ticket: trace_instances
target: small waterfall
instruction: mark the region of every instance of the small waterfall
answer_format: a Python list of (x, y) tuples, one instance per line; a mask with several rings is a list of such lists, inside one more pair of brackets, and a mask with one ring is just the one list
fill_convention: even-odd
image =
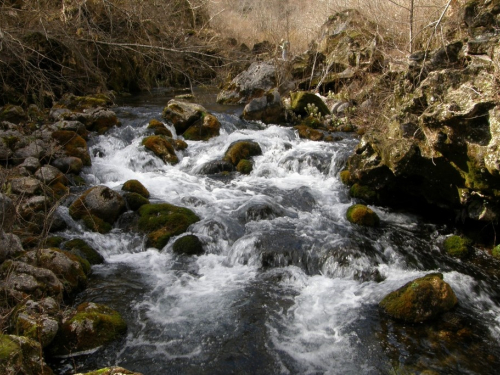
[[(413, 216), (373, 207), (384, 223), (379, 229), (354, 228), (345, 218), (345, 212), (353, 202), (338, 176), (358, 140), (345, 133), (342, 140), (333, 143), (302, 141), (292, 128), (248, 123), (229, 113), (216, 114), (222, 123), (221, 135), (206, 142), (187, 142), (189, 147), (179, 154), (180, 163), (174, 166), (166, 165), (141, 145), (149, 119), (160, 118), (161, 104), (143, 103), (117, 108), (123, 126), (93, 139), (91, 144), (92, 166), (85, 170), (84, 177), (89, 184), (103, 184), (118, 191), (128, 179), (137, 179), (150, 190), (152, 202), (166, 202), (192, 209), (202, 219), (188, 229), (200, 238), (206, 251), (205, 255), (189, 258), (173, 254), (171, 242), (163, 249), (147, 249), (141, 235), (116, 228), (108, 235), (87, 232), (70, 218), (62, 207), (62, 214), (72, 224), (63, 236), (83, 238), (101, 252), (107, 262), (94, 268), (90, 287), (78, 298), (107, 304), (121, 312), (130, 326), (124, 339), (90, 356), (61, 363), (59, 368), (61, 375), (75, 363), (82, 369), (92, 369), (114, 364), (147, 374), (375, 374), (402, 373), (425, 366), (439, 373), (450, 373), (441, 352), (448, 351), (457, 358), (456, 373), (477, 373), (477, 358), (467, 359), (468, 347), (456, 348), (452, 345), (434, 355), (425, 342), (410, 345), (413, 350), (399, 358), (409, 364), (407, 369), (393, 369), (391, 353), (403, 348), (399, 334), (404, 328), (386, 325), (380, 317), (377, 305), (384, 295), (411, 280), (432, 271), (440, 271), (458, 295), (461, 313), (476, 326), (486, 327), (484, 343), (472, 349), (490, 347), (479, 359), (484, 373), (493, 373), (498, 362), (500, 331), (500, 307), (498, 294), (490, 283), (499, 281), (484, 277), (477, 281), (465, 266), (461, 268), (441, 253), (437, 245), (442, 228)], [(199, 174), (204, 163), (220, 159), (231, 142), (250, 138), (261, 146), (263, 154), (254, 158), (254, 171), (249, 175), (234, 174), (218, 178)]]

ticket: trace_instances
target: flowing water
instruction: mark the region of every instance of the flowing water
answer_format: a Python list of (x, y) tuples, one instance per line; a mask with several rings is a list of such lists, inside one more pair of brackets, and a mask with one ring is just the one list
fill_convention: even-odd
[[(383, 224), (375, 230), (353, 226), (345, 218), (346, 209), (354, 202), (337, 176), (359, 140), (345, 133), (342, 141), (327, 143), (301, 140), (292, 128), (243, 122), (238, 117), (238, 108), (217, 107), (205, 99), (200, 102), (216, 114), (222, 124), (221, 135), (207, 142), (188, 142), (188, 149), (179, 153), (180, 163), (174, 166), (166, 165), (140, 145), (151, 118), (161, 119), (160, 113), (168, 98), (161, 93), (126, 101), (115, 110), (124, 125), (91, 140), (92, 166), (85, 171), (84, 177), (90, 185), (104, 184), (118, 191), (129, 178), (141, 181), (151, 193), (153, 202), (166, 202), (192, 209), (202, 219), (187, 230), (200, 238), (207, 253), (189, 258), (172, 253), (172, 241), (162, 250), (146, 248), (142, 236), (128, 230), (126, 218), (108, 235), (88, 232), (70, 219), (65, 208), (60, 209), (71, 225), (63, 236), (84, 238), (105, 257), (105, 264), (94, 266), (89, 288), (75, 302), (88, 301), (103, 303), (119, 311), (128, 322), (128, 334), (121, 340), (90, 355), (55, 361), (53, 365), (60, 374), (118, 365), (147, 375), (174, 374), (413, 374), (428, 370), (427, 374), (494, 374), (500, 363), (500, 300), (498, 290), (498, 273), (486, 271), (475, 263), (462, 262), (443, 255), (439, 245), (447, 233), (443, 226), (421, 221), (418, 217), (373, 206)], [(441, 271), (460, 301), (459, 307), (438, 323), (414, 326), (393, 322), (380, 314), (376, 305), (385, 295), (413, 279), (435, 271)], [(254, 170), (250, 175), (206, 176), (198, 174), (204, 163), (221, 158), (230, 143), (242, 139), (252, 139), (260, 144), (263, 154), (254, 158)], [(476, 257), (498, 271), (499, 263), (478, 251)]]

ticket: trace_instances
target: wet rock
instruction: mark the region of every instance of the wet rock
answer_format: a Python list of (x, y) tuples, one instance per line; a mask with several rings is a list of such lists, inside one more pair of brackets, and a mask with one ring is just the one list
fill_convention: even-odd
[(80, 352), (86, 351), (100, 347), (113, 341), (126, 332), (127, 327), (126, 323), (117, 311), (113, 310), (107, 306), (94, 303), (83, 303), (74, 310), (70, 310), (66, 312), (62, 320), (61, 328), (52, 343), (47, 349), (51, 355), (74, 355)]
[(251, 99), (261, 97), (267, 92), (276, 87), (276, 69), (274, 65), (266, 62), (253, 62), (247, 70), (241, 73), (234, 78), (231, 83), (224, 88), (217, 96), (217, 102), (224, 104), (245, 104), (249, 103)]
[(214, 137), (219, 136), (220, 132), (220, 123), (218, 119), (214, 116), (210, 114), (204, 114), (195, 124), (190, 126), (183, 134), (183, 136), (186, 140), (201, 141), (206, 141)]
[(105, 186), (96, 186), (84, 192), (69, 208), (69, 212), (72, 218), (76, 220), (83, 220), (85, 225), (90, 229), (102, 233), (110, 232), (112, 226), (117, 219), (126, 209), (125, 201), (118, 193)]
[(86, 275), (90, 270), (90, 266), (87, 261), (85, 265), (82, 259), (72, 254), (53, 248), (48, 249), (43, 249), (25, 253), (22, 259), (27, 263), (47, 269), (53, 272), (63, 285), (65, 294), (70, 296), (84, 289), (87, 283), (87, 279)]
[(91, 264), (89, 265), (101, 264), (104, 262), (104, 258), (99, 252), (89, 245), (83, 240), (79, 239), (73, 239), (64, 243), (64, 249), (78, 256), (87, 260)]
[(165, 203), (159, 204), (147, 204), (140, 207), (138, 212), (140, 216), (138, 224), (140, 230), (147, 234), (147, 246), (154, 247), (160, 249), (164, 247), (172, 236), (179, 235), (185, 232), (191, 224), (193, 224), (199, 220), (195, 213), (186, 208), (180, 207)]
[(246, 140), (242, 141), (237, 141), (231, 144), (228, 148), (225, 154), (224, 160), (230, 162), (235, 166), (242, 160), (244, 159), (248, 160), (250, 157), (255, 156), (262, 155), (262, 151), (259, 144), (257, 142)]
[(61, 301), (64, 287), (62, 283), (52, 271), (44, 268), (32, 266), (22, 262), (7, 260), (1, 265), (0, 270), (1, 281), (0, 282), (0, 289), (4, 288), (9, 289), (33, 296), (33, 298), (38, 299), (48, 296), (52, 297), (57, 301)]
[(465, 238), (455, 235), (454, 235), (445, 239), (443, 243), (443, 247), (447, 254), (453, 257), (462, 258), (466, 257), (470, 252), (469, 247), (471, 243), (470, 239)]
[(173, 124), (175, 128), (178, 135), (182, 135), (189, 127), (199, 121), (207, 111), (205, 108), (200, 105), (179, 100), (172, 99), (168, 102), (166, 107), (163, 109), (162, 116)]
[(346, 213), (346, 217), (348, 221), (354, 224), (371, 227), (377, 226), (380, 224), (380, 220), (377, 214), (370, 209), (366, 206), (361, 204), (357, 204), (349, 207)]
[(174, 165), (178, 163), (179, 160), (176, 154), (173, 146), (170, 140), (163, 136), (150, 136), (144, 139), (142, 143), (146, 149), (151, 151), (160, 158), (166, 163)]
[(125, 193), (123, 196), (126, 202), (129, 209), (135, 211), (136, 211), (142, 206), (151, 202), (148, 199), (141, 195), (137, 193)]
[(235, 167), (231, 162), (223, 160), (215, 160), (206, 163), (200, 168), (198, 172), (199, 174), (208, 175), (218, 174), (220, 173), (229, 172), (229, 173), (234, 171)]
[(0, 193), (0, 235), (4, 231), (9, 231), (15, 221), (16, 214), (16, 210), (15, 206), (13, 202), (6, 194)]
[(195, 255), (200, 255), (204, 253), (203, 245), (197, 236), (193, 235), (186, 235), (176, 240), (173, 245), (173, 250), (175, 253), (182, 254), (190, 256)]
[(21, 241), (17, 235), (10, 233), (6, 233), (2, 230), (0, 230), (0, 264), (6, 260), (15, 258), (21, 255), (24, 251)]
[(53, 374), (52, 370), (47, 366), (40, 354), (42, 352), (42, 348), (38, 342), (27, 337), (10, 335), (6, 335), (0, 334), (0, 372), (7, 374), (40, 375), (39, 374), (49, 375)]
[(243, 119), (251, 121), (261, 121), (266, 124), (280, 124), (285, 122), (285, 111), (281, 101), (281, 97), (277, 89), (271, 90), (261, 97), (252, 99), (245, 107), (242, 114)]
[(457, 299), (449, 284), (443, 281), (443, 275), (439, 273), (434, 273), (409, 282), (397, 290), (388, 294), (379, 304), (383, 312), (396, 319), (411, 323), (419, 323), (433, 319), (446, 312), (451, 310), (457, 303)]
[(361, 199), (366, 202), (369, 203), (374, 203), (378, 201), (378, 195), (376, 191), (375, 192), (372, 188), (356, 183), (351, 186), (349, 192), (351, 196), (351, 197)]
[(324, 116), (331, 114), (330, 111), (323, 100), (318, 96), (312, 93), (304, 91), (299, 91), (290, 93), (291, 100), (290, 105), (291, 109), (298, 115), (304, 116), (308, 115), (307, 109), (308, 105), (313, 105), (317, 108), (319, 113)]
[(299, 125), (294, 127), (298, 132), (299, 133), (299, 137), (303, 139), (308, 139), (312, 141), (320, 141), (324, 139), (324, 134), (323, 132), (310, 127), (311, 126), (305, 125)]
[(133, 193), (137, 193), (145, 198), (149, 198), (150, 194), (148, 190), (144, 187), (144, 185), (137, 180), (127, 180), (122, 187), (122, 190)]
[(85, 373), (79, 373), (75, 375), (143, 375), (143, 374), (136, 372), (130, 371), (124, 368), (120, 367), (108, 367), (106, 368), (100, 369), (98, 370)]
[(245, 159), (241, 159), (236, 166), (236, 170), (242, 174), (250, 174), (253, 169), (253, 165), (251, 161)]
[(150, 120), (147, 128), (148, 130), (153, 131), (154, 135), (161, 135), (166, 136), (172, 138), (172, 134), (170, 130), (161, 122), (157, 120), (153, 119), (151, 120)]

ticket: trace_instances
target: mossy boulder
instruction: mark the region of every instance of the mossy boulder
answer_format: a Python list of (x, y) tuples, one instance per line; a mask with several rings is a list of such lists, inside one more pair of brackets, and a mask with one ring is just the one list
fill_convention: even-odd
[(237, 141), (231, 144), (228, 148), (226, 152), (223, 160), (231, 163), (236, 167), (241, 160), (248, 160), (250, 157), (255, 156), (262, 155), (262, 151), (260, 145), (256, 142), (248, 140), (244, 140), (242, 141)]
[(443, 281), (443, 275), (439, 273), (433, 273), (409, 282), (397, 290), (388, 294), (379, 304), (383, 312), (396, 319), (411, 323), (419, 323), (436, 318), (441, 314), (454, 308), (457, 303), (457, 298), (450, 285)]
[(187, 140), (198, 141), (206, 141), (212, 138), (220, 135), (220, 123), (218, 119), (213, 115), (204, 113), (201, 119), (191, 126), (183, 133), (183, 137)]
[(30, 264), (38, 266), (52, 271), (63, 284), (65, 294), (70, 296), (84, 289), (87, 284), (87, 275), (90, 271), (90, 264), (82, 258), (75, 255), (56, 248), (48, 248), (27, 252), (22, 259)]
[(65, 250), (66, 250), (87, 260), (90, 265), (101, 264), (104, 262), (103, 256), (86, 242), (84, 240), (76, 238), (65, 242), (63, 246)]
[(364, 200), (365, 202), (372, 203), (377, 201), (378, 199), (378, 195), (376, 191), (375, 191), (370, 187), (362, 185), (358, 183), (356, 183), (350, 187), (350, 195), (354, 198), (358, 198)]
[(42, 375), (52, 375), (53, 373), (51, 369), (47, 365), (41, 356), (42, 348), (38, 342), (27, 337), (10, 335), (6, 335), (0, 334), (0, 372), (4, 374)]
[(126, 323), (118, 312), (104, 305), (86, 302), (78, 306), (75, 310), (66, 312), (62, 320), (62, 324), (58, 333), (48, 348), (49, 353), (53, 355), (73, 355), (76, 353), (97, 348), (113, 341), (126, 332), (127, 327)]
[(454, 257), (461, 258), (466, 257), (469, 253), (469, 247), (471, 243), (469, 239), (456, 235), (452, 235), (444, 240), (443, 246), (447, 254)]
[(126, 209), (126, 205), (124, 200), (121, 195), (105, 186), (96, 186), (86, 191), (78, 198), (73, 203), (69, 208), (69, 212), (72, 218), (76, 220), (82, 220), (89, 229), (102, 233), (108, 233), (112, 226), (117, 219)]
[(169, 137), (172, 137), (172, 134), (170, 130), (161, 122), (155, 119), (153, 119), (149, 121), (147, 129), (153, 131), (154, 135), (161, 135)]
[(175, 150), (170, 140), (163, 136), (154, 135), (145, 138), (142, 142), (145, 148), (153, 152), (156, 156), (160, 158), (166, 163), (174, 165), (178, 163), (179, 159), (175, 153)]
[(126, 202), (129, 209), (133, 211), (136, 211), (142, 206), (150, 203), (149, 199), (145, 198), (144, 196), (134, 192), (130, 192), (132, 193), (126, 193), (124, 194), (124, 198)]
[(236, 170), (242, 174), (250, 174), (252, 171), (253, 170), (253, 166), (252, 162), (246, 159), (241, 159), (236, 166)]
[(349, 171), (350, 170), (344, 170), (339, 173), (339, 177), (341, 181), (344, 185), (348, 185), (348, 186), (352, 185), (352, 181), (351, 174)]
[(64, 156), (76, 157), (80, 159), (84, 166), (91, 166), (91, 160), (88, 148), (87, 143), (84, 138), (83, 138), (74, 131), (64, 130), (59, 130), (52, 133), (52, 137), (57, 141), (60, 146), (64, 151)]
[(113, 105), (113, 101), (109, 95), (103, 94), (98, 94), (83, 96), (77, 96), (72, 94), (68, 94), (63, 96), (59, 102), (54, 106), (57, 108), (67, 108), (72, 110), (81, 111), (92, 108), (103, 107), (108, 107)]
[(363, 226), (374, 227), (380, 225), (380, 220), (377, 214), (365, 205), (360, 204), (356, 204), (349, 207), (346, 214), (346, 217), (349, 222)]
[(62, 283), (54, 273), (54, 272), (46, 268), (36, 267), (26, 263), (12, 260), (5, 260), (0, 267), (0, 289), (4, 289), (13, 290), (19, 292), (24, 296), (32, 295), (34, 299), (39, 299), (43, 297), (50, 296), (56, 300), (61, 302), (64, 288)]
[(175, 253), (187, 255), (200, 255), (204, 253), (203, 245), (197, 236), (193, 235), (186, 235), (176, 240), (173, 245), (173, 250)]
[(162, 113), (162, 117), (171, 122), (174, 126), (178, 135), (182, 135), (189, 127), (201, 119), (208, 111), (200, 105), (180, 100), (172, 99), (167, 104)]
[(320, 141), (324, 139), (324, 133), (318, 130), (312, 128), (306, 125), (302, 124), (294, 127), (298, 132), (299, 133), (299, 137), (303, 139), (307, 139), (313, 141)]
[(140, 217), (138, 224), (140, 230), (147, 234), (147, 245), (153, 247), (160, 249), (164, 247), (172, 236), (179, 235), (185, 232), (189, 226), (200, 220), (199, 217), (192, 211), (186, 208), (180, 207), (166, 203), (159, 204), (147, 204), (140, 207), (138, 211)]
[(67, 156), (65, 157), (61, 157), (57, 158), (51, 163), (54, 167), (58, 168), (61, 172), (66, 174), (69, 173), (77, 175), (82, 171), (83, 167), (83, 162), (81, 158), (73, 156)]
[(135, 193), (139, 194), (145, 198), (149, 198), (151, 196), (150, 195), (149, 191), (145, 188), (143, 184), (137, 180), (128, 180), (123, 184), (122, 189), (123, 190), (128, 192)]
[(84, 373), (79, 373), (75, 375), (143, 375), (143, 374), (136, 372), (131, 371), (121, 367), (117, 367), (115, 366), (113, 367), (109, 367), (97, 370)]
[(492, 256), (496, 258), (500, 259), (500, 245), (498, 245), (492, 249)]
[(313, 105), (317, 108), (319, 113), (324, 116), (331, 114), (331, 113), (324, 101), (318, 96), (313, 93), (308, 92), (304, 91), (299, 91), (290, 93), (291, 100), (290, 105), (291, 110), (295, 112), (298, 115), (306, 116), (308, 114), (306, 109), (308, 105)]
[(13, 318), (13, 328), (17, 335), (24, 336), (39, 342), (43, 349), (47, 347), (52, 341), (58, 332), (59, 326), (57, 315), (59, 311), (59, 304), (53, 298), (49, 297), (38, 301), (29, 300), (24, 304), (16, 309)]

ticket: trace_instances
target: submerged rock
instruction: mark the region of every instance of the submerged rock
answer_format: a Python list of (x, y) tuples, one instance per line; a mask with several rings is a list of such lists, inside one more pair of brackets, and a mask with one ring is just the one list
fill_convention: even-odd
[(457, 303), (457, 299), (455, 294), (449, 285), (443, 281), (443, 275), (439, 273), (434, 273), (414, 280), (406, 284), (402, 287), (386, 296), (379, 304), (383, 312), (396, 319), (411, 323), (419, 323), (436, 318), (437, 316), (454, 308)]
[(234, 171), (235, 167), (231, 162), (223, 160), (213, 160), (215, 161), (210, 161), (206, 163), (199, 169), (198, 173), (201, 174), (207, 175), (223, 173), (225, 172), (229, 173)]
[(63, 355), (74, 355), (80, 352), (91, 350), (111, 342), (126, 332), (127, 325), (118, 312), (104, 305), (86, 302), (80, 305), (74, 310), (67, 311), (63, 317), (60, 330), (48, 348), (49, 353), (56, 356)]

